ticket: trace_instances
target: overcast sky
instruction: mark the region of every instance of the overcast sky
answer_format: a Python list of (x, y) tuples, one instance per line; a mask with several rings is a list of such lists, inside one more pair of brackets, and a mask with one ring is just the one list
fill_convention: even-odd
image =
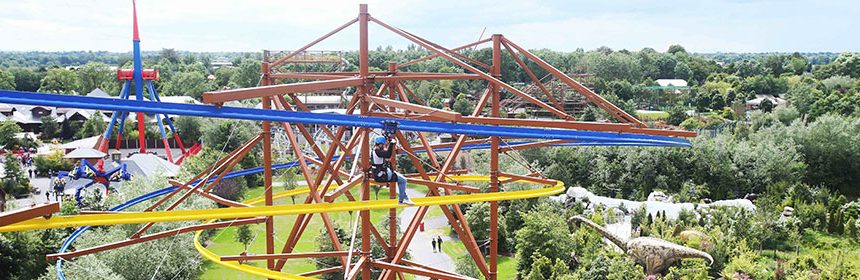
[[(615, 49), (637, 50), (648, 46), (664, 52), (670, 44), (681, 44), (690, 52), (723, 52), (860, 51), (860, 1), (758, 1), (754, 0), (698, 1), (633, 0), (629, 1), (541, 1), (521, 0), (513, 1), (457, 0), (335, 1), (185, 0), (139, 0), (138, 8), (143, 50), (158, 50), (165, 48), (194, 51), (258, 51), (262, 49), (296, 49), (356, 16), (359, 2), (368, 3), (371, 15), (390, 24), (450, 47), (477, 40), (485, 26), (487, 35), (499, 32), (526, 48), (548, 48), (565, 51), (606, 46)], [(85, 0), (63, 1), (39, 0), (13, 1), (0, 1), (0, 50), (41, 51), (84, 50), (131, 51), (131, 1), (107, 0)], [(357, 50), (357, 24), (314, 48), (320, 50)], [(370, 23), (371, 47), (392, 45), (396, 48), (405, 47), (409, 43)]]

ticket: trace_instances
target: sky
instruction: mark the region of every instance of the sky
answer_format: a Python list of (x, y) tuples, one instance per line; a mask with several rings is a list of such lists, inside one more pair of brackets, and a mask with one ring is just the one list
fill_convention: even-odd
[[(549, 0), (545, 1), (461, 0), (334, 1), (246, 0), (140, 0), (137, 5), (143, 51), (167, 48), (189, 51), (232, 51), (291, 50), (302, 46), (357, 16), (359, 3), (368, 3), (371, 16), (447, 47), (459, 46), (493, 34), (502, 34), (519, 45), (530, 49), (547, 48), (562, 51), (571, 51), (581, 48), (588, 50), (604, 46), (614, 49), (639, 50), (647, 46), (663, 52), (672, 44), (680, 44), (690, 52), (860, 52), (860, 1), (729, 0), (719, 1), (630, 0), (578, 1)], [(25, 1), (0, 1), (0, 51), (103, 51), (126, 52), (131, 50), (131, 1), (107, 0), (27, 0)], [(311, 49), (316, 50), (354, 50), (358, 48), (358, 26), (354, 25)], [(370, 23), (370, 46), (405, 48), (410, 42)]]

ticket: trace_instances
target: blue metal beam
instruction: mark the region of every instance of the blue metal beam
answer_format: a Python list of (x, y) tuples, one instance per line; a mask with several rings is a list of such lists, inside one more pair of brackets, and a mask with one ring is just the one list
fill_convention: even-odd
[(487, 136), (495, 136), (515, 138), (572, 140), (576, 141), (625, 143), (664, 146), (690, 146), (689, 141), (682, 138), (626, 133), (518, 127), (465, 124), (397, 119), (351, 115), (329, 114), (291, 111), (228, 107), (218, 107), (211, 105), (204, 105), (156, 102), (40, 93), (0, 90), (0, 102), (7, 103), (101, 110), (138, 112), (220, 118), (312, 124), (376, 128), (383, 128), (382, 121), (398, 121), (400, 130)]

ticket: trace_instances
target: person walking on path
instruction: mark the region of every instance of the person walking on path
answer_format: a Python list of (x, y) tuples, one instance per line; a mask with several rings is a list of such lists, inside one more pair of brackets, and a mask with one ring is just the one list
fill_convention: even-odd
[(436, 239), (431, 239), (431, 244), (433, 248), (433, 252), (436, 253), (437, 251), (437, 243)]
[(437, 236), (437, 240), (436, 243), (439, 251), (441, 252), (442, 250), (442, 243), (443, 241), (441, 237), (439, 236)]
[(29, 178), (33, 178), (33, 171), (32, 169), (28, 169)]

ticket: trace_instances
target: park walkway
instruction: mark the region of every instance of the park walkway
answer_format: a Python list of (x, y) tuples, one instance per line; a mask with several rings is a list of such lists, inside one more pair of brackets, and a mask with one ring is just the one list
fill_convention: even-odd
[[(451, 242), (460, 242), (459, 239), (453, 238), (447, 235), (437, 234), (439, 231), (433, 229), (445, 228), (449, 226), (446, 217), (440, 216), (424, 219), (425, 231), (418, 231), (415, 235), (409, 247), (410, 253), (413, 261), (447, 271), (455, 271), (454, 259), (442, 252), (434, 253), (432, 247), (432, 239), (440, 235), (443, 240), (443, 246), (450, 246)], [(401, 230), (405, 231), (418, 209), (418, 207), (409, 207), (400, 212), (400, 224)], [(407, 189), (407, 193), (411, 198), (420, 197), (424, 197), (424, 194), (411, 189)], [(426, 277), (421, 277), (419, 276), (414, 279), (429, 279)]]

